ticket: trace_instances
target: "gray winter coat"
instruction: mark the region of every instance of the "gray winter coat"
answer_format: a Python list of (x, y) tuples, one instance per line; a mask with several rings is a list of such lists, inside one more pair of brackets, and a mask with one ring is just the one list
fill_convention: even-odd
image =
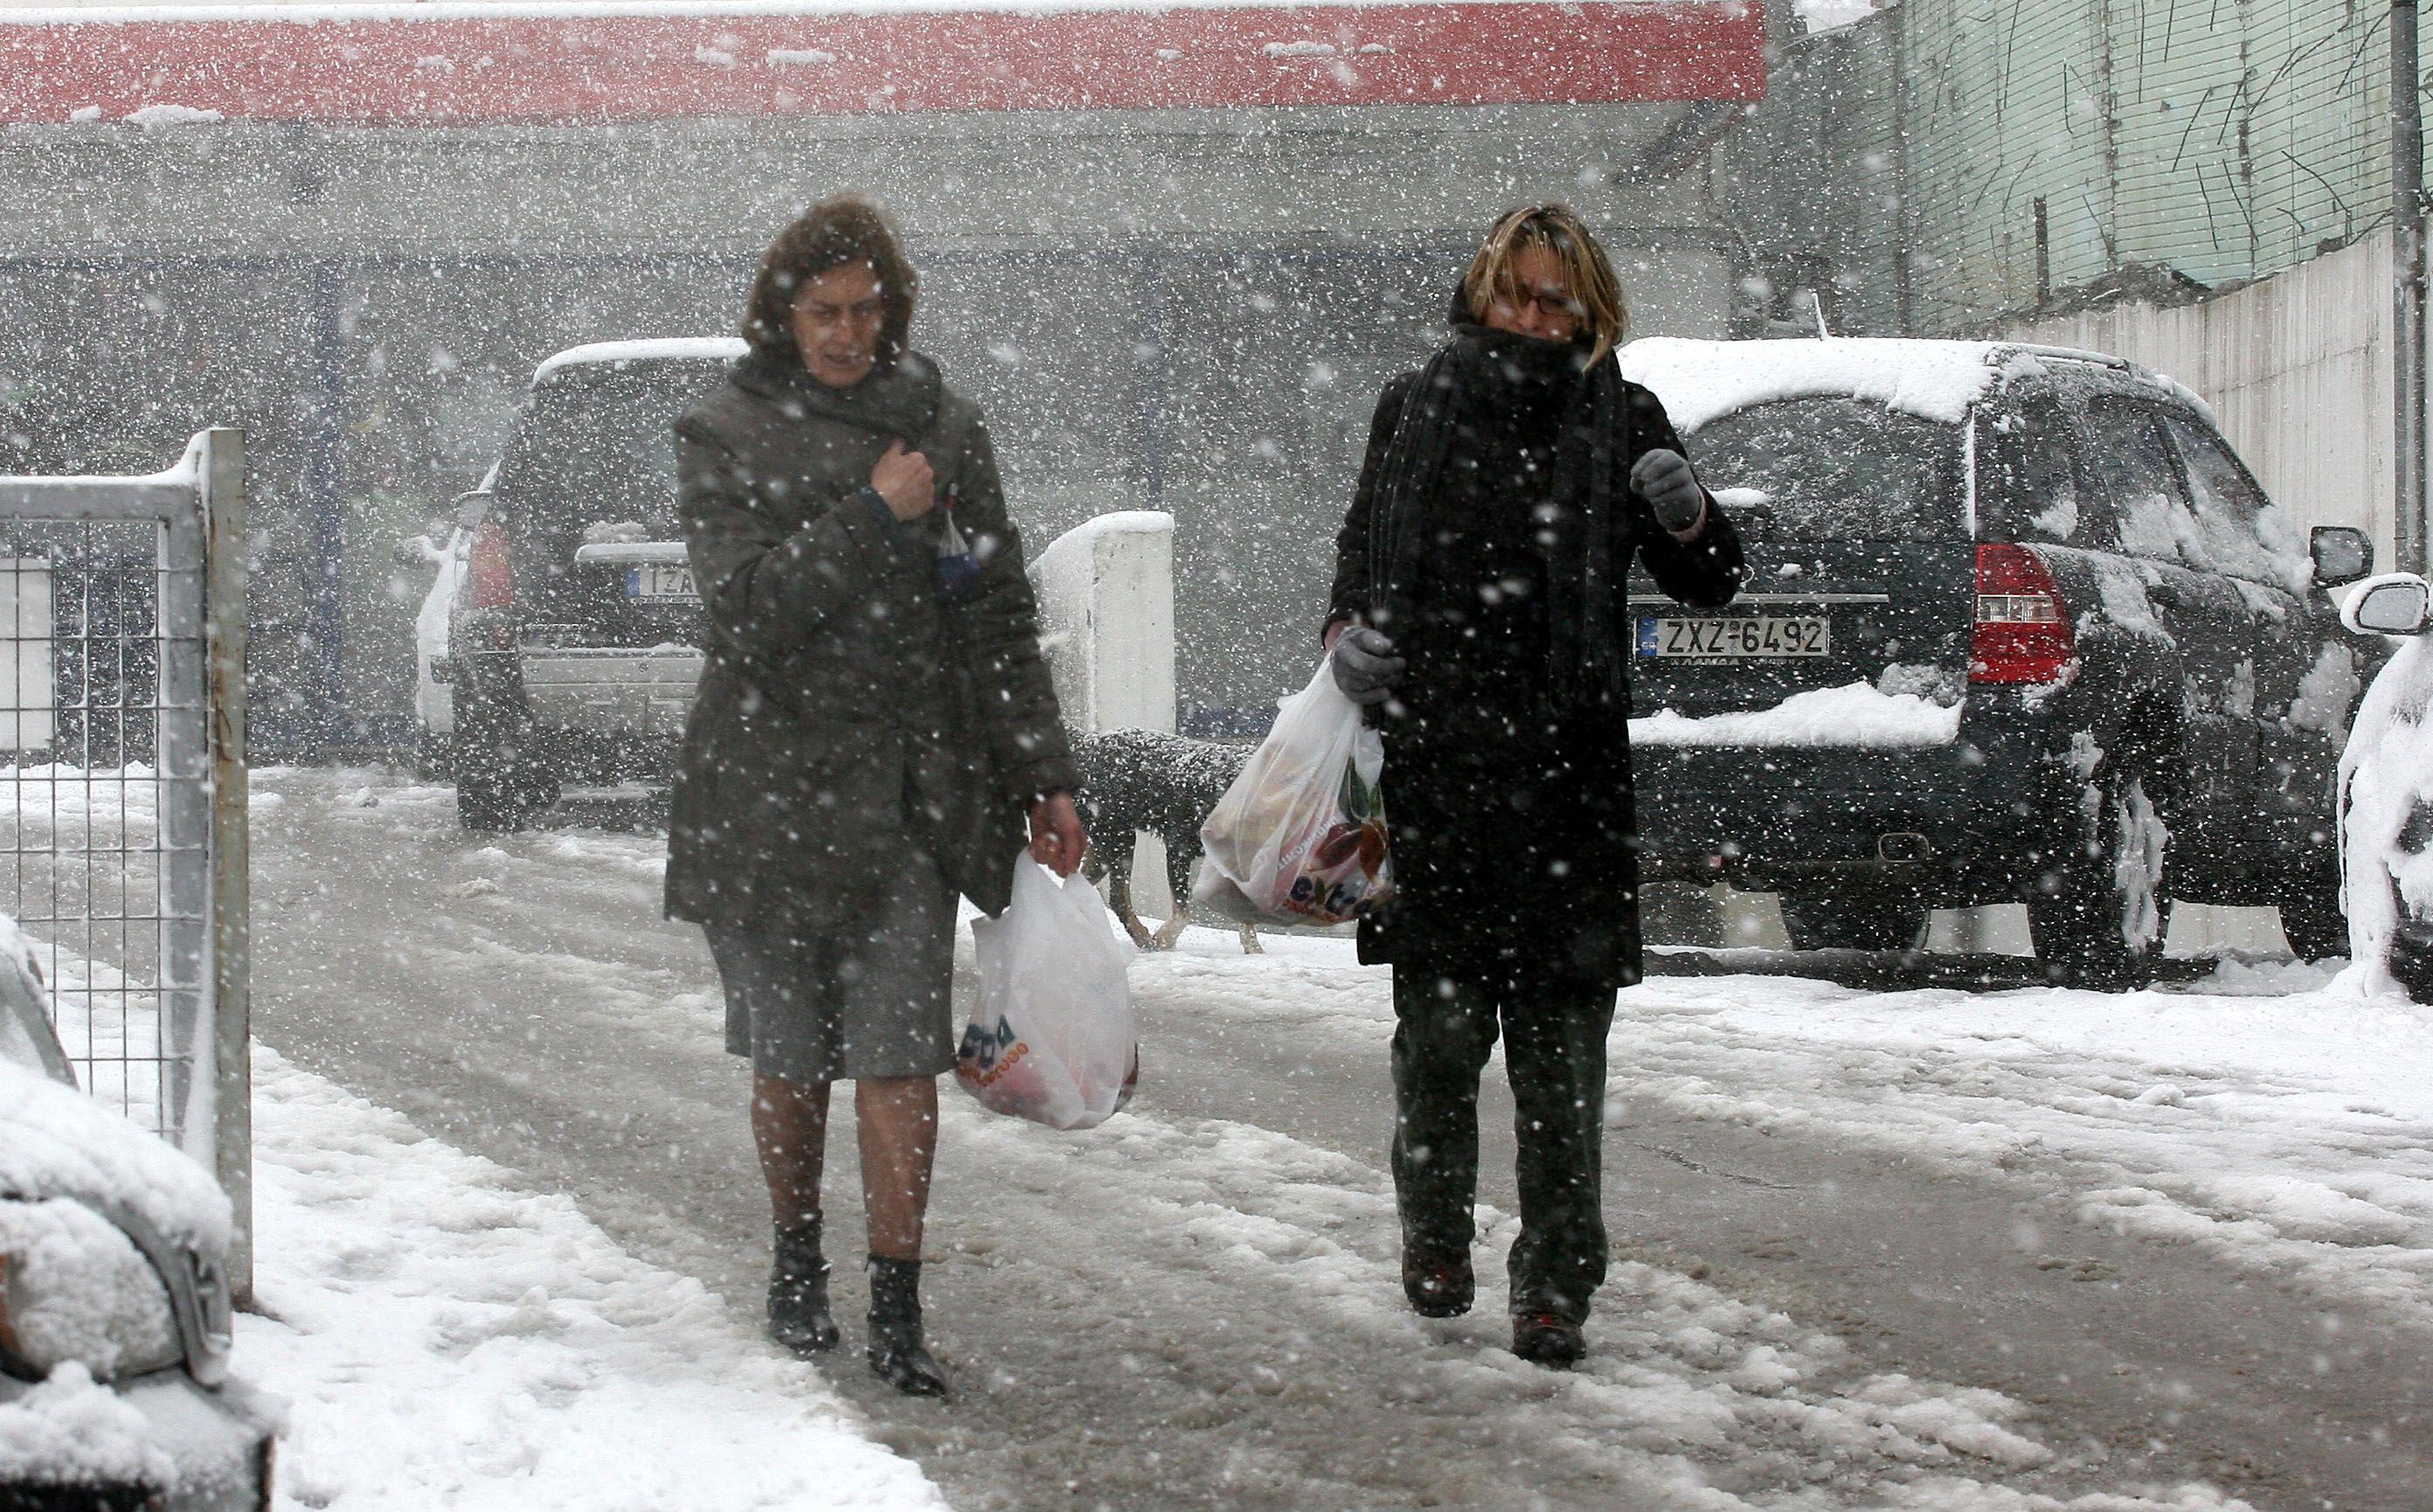
[[(665, 908), (671, 918), (785, 931), (815, 931), (850, 910), (912, 845), (927, 850), (958, 891), (993, 914), (1005, 907), (1029, 801), (1077, 782), (1052, 688), (1038, 647), (1035, 605), (985, 428), (976, 406), (945, 387), (929, 361), (910, 353), (849, 390), (830, 390), (795, 365), (754, 354), (675, 423), (680, 516), (709, 626), (706, 666), (688, 722), (672, 800)], [(942, 508), (908, 525), (895, 520), (868, 483), (876, 460), (900, 436), (930, 460)], [(943, 588), (935, 559), (947, 504), (981, 568), (959, 594)]]

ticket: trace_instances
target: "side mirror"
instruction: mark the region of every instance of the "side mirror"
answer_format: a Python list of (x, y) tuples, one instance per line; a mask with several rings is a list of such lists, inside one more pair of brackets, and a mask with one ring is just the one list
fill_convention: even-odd
[(2342, 622), (2354, 632), (2406, 636), (2420, 634), (2427, 627), (2428, 610), (2433, 608), (2433, 587), (2423, 578), (2411, 573), (2391, 573), (2367, 580), (2348, 601), (2341, 610)]
[(2344, 526), (2317, 526), (2310, 532), (2309, 550), (2316, 584), (2329, 588), (2363, 579), (2373, 571), (2373, 540), (2361, 530)]

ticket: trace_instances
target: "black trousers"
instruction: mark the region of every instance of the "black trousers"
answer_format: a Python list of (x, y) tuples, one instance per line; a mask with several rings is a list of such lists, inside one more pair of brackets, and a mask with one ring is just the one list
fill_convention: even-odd
[(1391, 1158), (1405, 1249), (1430, 1254), (1466, 1252), (1472, 1237), (1478, 1153), (1477, 1103), (1480, 1077), (1501, 1032), (1515, 1105), (1522, 1231), (1509, 1258), (1512, 1314), (1553, 1313), (1575, 1324), (1586, 1320), (1591, 1298), (1607, 1273), (1608, 1249), (1601, 1204), (1602, 1143), (1607, 1040), (1615, 1010), (1614, 989), (1527, 977), (1488, 985), (1397, 965), (1392, 976), (1397, 1026), (1391, 1045), (1398, 1113)]

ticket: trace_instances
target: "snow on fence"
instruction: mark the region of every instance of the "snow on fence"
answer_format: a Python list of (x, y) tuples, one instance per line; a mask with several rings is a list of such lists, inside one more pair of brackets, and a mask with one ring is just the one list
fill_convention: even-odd
[(196, 435), (178, 467), (147, 477), (0, 477), (0, 906), (23, 926), (50, 991), (55, 1026), (84, 1088), (213, 1168), (237, 1209), (230, 1275), (241, 1296), (250, 1287), (244, 658), (245, 596), (242, 433), (222, 429)]

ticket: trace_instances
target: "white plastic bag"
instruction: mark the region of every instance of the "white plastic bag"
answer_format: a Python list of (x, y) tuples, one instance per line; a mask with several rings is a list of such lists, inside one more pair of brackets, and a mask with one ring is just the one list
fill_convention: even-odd
[(1137, 1074), (1137, 1024), (1125, 976), (1135, 948), (1111, 926), (1111, 915), (1093, 885), (1078, 874), (1062, 880), (1026, 855), (1017, 861), (1010, 906), (999, 918), (972, 921), (979, 982), (978, 1000), (959, 1049), (957, 1080), (987, 1108), (1063, 1130), (1087, 1129), (1101, 1123), (1129, 1100)]
[(1363, 725), (1359, 708), (1334, 684), (1329, 657), (1302, 691), (1283, 702), (1273, 727), (1204, 823), (1201, 833), (1205, 860), (1194, 886), (1194, 898), (1237, 922), (1335, 925), (1367, 914), (1391, 897), (1392, 885), (1382, 792), (1383, 745), (1379, 733)]

